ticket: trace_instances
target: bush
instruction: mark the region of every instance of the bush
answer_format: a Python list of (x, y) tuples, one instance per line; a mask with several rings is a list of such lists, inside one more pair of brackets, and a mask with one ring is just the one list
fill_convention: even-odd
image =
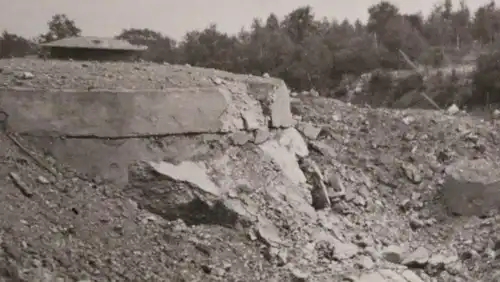
[(368, 85), (368, 89), (370, 93), (377, 93), (384, 92), (386, 93), (392, 88), (393, 84), (393, 79), (391, 73), (382, 70), (378, 70), (373, 72), (369, 81)]
[(500, 102), (500, 51), (495, 51), (494, 53), (482, 55), (478, 58), (476, 65), (476, 69), (473, 75), (473, 84), (475, 89), (475, 93), (467, 102), (471, 105), (485, 105)]
[(364, 99), (368, 104), (374, 106), (378, 107), (382, 106), (386, 106), (388, 102), (392, 99), (393, 78), (391, 73), (386, 70), (380, 70), (380, 69), (371, 73), (371, 75), (365, 87), (366, 87), (367, 96)]

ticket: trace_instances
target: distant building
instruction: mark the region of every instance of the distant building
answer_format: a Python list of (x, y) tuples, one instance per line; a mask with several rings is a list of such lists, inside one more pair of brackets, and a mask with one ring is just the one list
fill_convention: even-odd
[(137, 59), (143, 51), (147, 50), (147, 46), (141, 46), (130, 44), (128, 41), (111, 38), (89, 37), (84, 36), (80, 37), (71, 37), (42, 44), (40, 46), (48, 58), (61, 59), (86, 60), (111, 61), (131, 61)]

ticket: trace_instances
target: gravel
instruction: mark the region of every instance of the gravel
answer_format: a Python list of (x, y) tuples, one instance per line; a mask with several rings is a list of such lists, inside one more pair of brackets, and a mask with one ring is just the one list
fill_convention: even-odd
[(14, 87), (43, 89), (97, 90), (160, 90), (172, 87), (194, 87), (213, 86), (215, 78), (262, 81), (263, 78), (232, 74), (223, 71), (186, 66), (156, 64), (152, 63), (108, 62), (99, 63), (95, 62), (44, 60), (17, 58), (0, 60), (0, 88)]

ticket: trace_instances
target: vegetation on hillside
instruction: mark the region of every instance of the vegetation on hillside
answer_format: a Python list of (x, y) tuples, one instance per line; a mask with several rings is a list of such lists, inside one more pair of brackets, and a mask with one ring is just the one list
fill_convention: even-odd
[[(417, 64), (436, 67), (462, 63), (464, 58), (473, 58), (496, 46), (500, 32), (500, 10), (493, 1), (472, 12), (463, 0), (456, 8), (450, 0), (439, 3), (425, 18), (421, 13), (405, 14), (390, 2), (382, 1), (368, 8), (369, 16), (367, 23), (314, 18), (312, 7), (299, 7), (281, 19), (272, 13), (265, 19), (254, 19), (250, 29), (231, 35), (219, 31), (214, 24), (201, 31), (189, 31), (180, 43), (159, 32), (145, 28), (125, 29), (115, 37), (135, 43), (150, 46), (143, 56), (144, 60), (161, 63), (165, 62), (221, 69), (233, 72), (260, 75), (265, 73), (285, 80), (289, 86), (297, 91), (315, 89), (323, 95), (330, 95), (342, 85), (363, 73), (378, 70), (385, 71), (410, 68), (401, 53)], [(36, 52), (35, 42), (44, 42), (81, 34), (81, 29), (65, 15), (57, 14), (48, 22), (48, 31), (34, 40), (29, 40), (5, 31), (0, 38), (0, 57), (18, 57)], [(499, 57), (497, 53), (489, 52), (478, 60), (479, 71), (474, 77), (480, 101), (495, 101), (491, 96), (499, 88), (491, 77), (495, 72), (500, 72), (500, 65), (491, 56)], [(482, 70), (487, 71), (485, 75), (480, 74)]]

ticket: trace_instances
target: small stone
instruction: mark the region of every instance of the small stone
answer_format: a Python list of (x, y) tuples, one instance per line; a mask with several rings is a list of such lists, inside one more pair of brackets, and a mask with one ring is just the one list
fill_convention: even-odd
[(405, 212), (410, 210), (412, 206), (412, 203), (410, 199), (407, 198), (400, 202), (399, 206), (402, 210), (403, 211)]
[(223, 83), (223, 81), (218, 77), (213, 77), (212, 80), (216, 85), (219, 85)]
[(403, 253), (404, 253), (403, 249), (399, 247), (394, 245), (391, 245), (387, 247), (382, 251), (382, 257), (386, 260), (393, 263), (398, 264), (400, 264), (402, 262), (403, 258)]
[(277, 255), (279, 250), (277, 248), (270, 246), (269, 246), (263, 250), (263, 254), (265, 259), (270, 262), (272, 262), (275, 258)]
[(425, 266), (428, 262), (430, 255), (429, 251), (425, 248), (424, 247), (420, 247), (418, 248), (403, 259), (402, 264), (413, 268), (421, 268)]
[(422, 177), (418, 169), (414, 165), (410, 164), (407, 164), (402, 166), (402, 168), (407, 178), (415, 184), (418, 184), (422, 182)]
[(286, 250), (287, 249), (280, 249), (276, 256), (277, 258), (277, 265), (280, 267), (286, 265), (288, 262), (288, 254)]
[(425, 226), (425, 222), (419, 219), (415, 216), (411, 216), (413, 217), (410, 217), (410, 221), (409, 223), (411, 228), (414, 230), (421, 228)]
[(368, 270), (373, 268), (375, 264), (372, 259), (368, 256), (364, 255), (359, 258), (358, 259), (356, 264), (363, 269), (367, 269)]
[(415, 118), (412, 116), (405, 116), (402, 120), (403, 123), (407, 125), (409, 125), (415, 121)]
[(268, 73), (264, 73), (262, 76), (262, 77), (267, 78), (271, 77), (270, 76)]
[(38, 182), (42, 184), (49, 184), (50, 182), (48, 179), (43, 176), (39, 176), (37, 179)]
[(30, 72), (23, 72), (17, 76), (20, 79), (29, 80), (27, 79), (32, 79), (34, 78), (34, 74)]
[(249, 230), (247, 234), (249, 239), (252, 241), (253, 241), (257, 240), (257, 236), (253, 230)]
[(359, 195), (355, 195), (353, 201), (354, 204), (361, 207), (365, 207), (367, 203), (365, 199), (364, 197), (363, 199), (363, 197)]
[(429, 266), (433, 267), (434, 268), (444, 268), (445, 265), (450, 263), (458, 261), (458, 257), (454, 256), (452, 256), (448, 257), (442, 254), (435, 254), (430, 257), (428, 261)]
[(311, 89), (309, 93), (310, 95), (314, 97), (318, 97), (320, 96), (319, 92), (314, 89)]
[(404, 270), (401, 275), (401, 276), (405, 278), (405, 281), (412, 282), (424, 282), (416, 273), (410, 270)]
[(351, 243), (346, 243), (335, 240), (334, 243), (334, 251), (335, 249), (334, 257), (338, 260), (343, 260), (351, 258), (357, 255), (359, 251), (359, 247)]
[(306, 282), (309, 276), (309, 274), (296, 268), (292, 268), (291, 270), (290, 268), (290, 272), (292, 276), (292, 281), (295, 282)]
[(11, 179), (21, 192), (23, 195), (29, 198), (31, 198), (34, 194), (34, 192), (30, 186), (25, 182), (24, 182), (18, 174), (14, 172), (10, 172), (9, 175)]
[(499, 109), (495, 109), (493, 112), (493, 117), (495, 118), (499, 118), (500, 116), (500, 110)]
[(454, 104), (452, 105), (446, 110), (447, 114), (452, 115), (453, 115), (459, 112), (460, 110), (457, 105)]

